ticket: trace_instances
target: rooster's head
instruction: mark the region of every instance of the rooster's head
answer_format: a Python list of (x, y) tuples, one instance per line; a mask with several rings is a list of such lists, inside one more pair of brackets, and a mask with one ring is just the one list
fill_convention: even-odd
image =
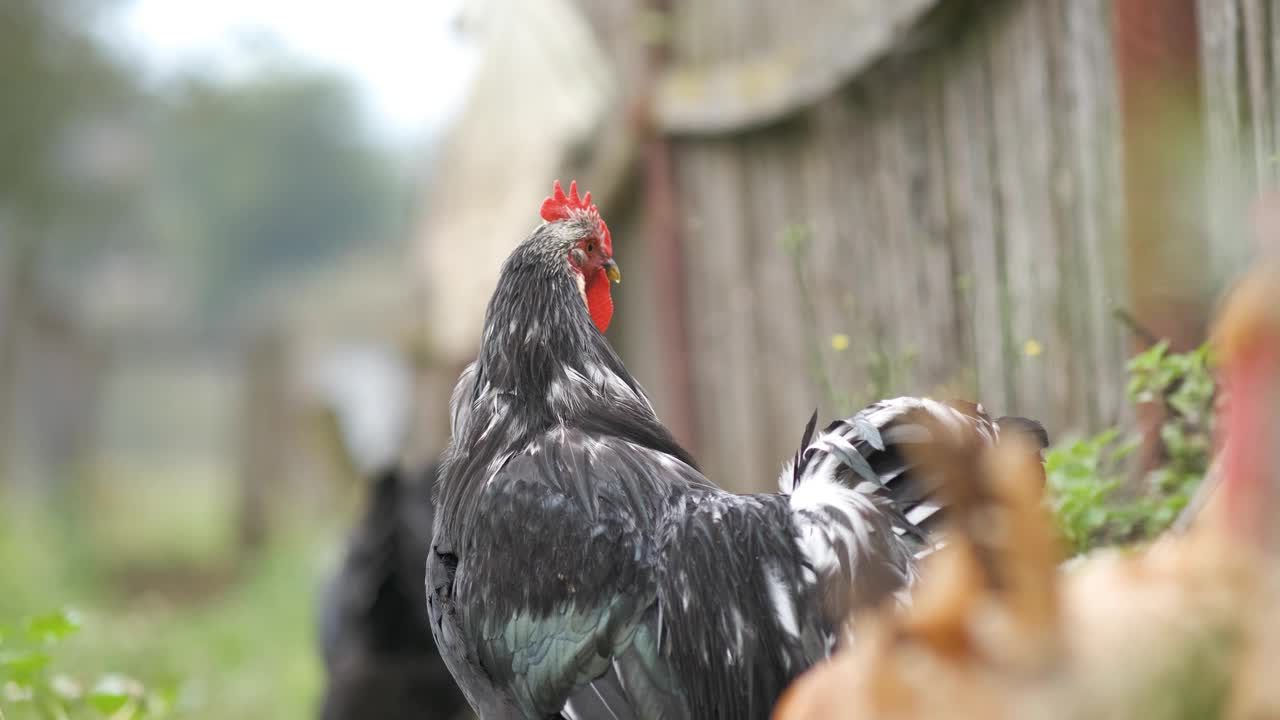
[(602, 333), (606, 330), (612, 317), (613, 307), (610, 291), (610, 282), (620, 282), (622, 276), (614, 259), (610, 233), (588, 193), (580, 199), (575, 182), (571, 183), (568, 196), (556, 180), (553, 195), (542, 202), (541, 215), (547, 224), (539, 237), (548, 249), (562, 257), (577, 280), (580, 292), (592, 319)]

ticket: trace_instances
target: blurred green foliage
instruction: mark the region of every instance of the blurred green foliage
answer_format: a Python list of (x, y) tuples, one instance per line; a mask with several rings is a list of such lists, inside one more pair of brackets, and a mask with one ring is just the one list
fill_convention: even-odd
[(401, 220), (405, 184), (389, 149), (376, 144), (347, 80), (331, 72), (301, 66), (281, 54), (261, 53), (251, 71), (222, 77), (196, 68), (158, 86), (142, 83), (139, 70), (103, 46), (92, 28), (115, 0), (8, 0), (0, 4), (0, 91), (7, 100), (0, 121), (0, 231), (1, 269), (24, 294), (58, 302), (74, 300), (84, 275), (121, 256), (141, 258), (180, 278), (173, 292), (193, 294), (188, 303), (174, 297), (175, 306), (190, 305), (202, 321), (227, 322), (285, 275), (389, 238)]
[[(160, 585), (144, 586), (109, 569), (125, 563), (130, 553), (107, 537), (65, 532), (41, 504), (6, 498), (0, 509), (0, 639), (0, 714), (7, 720), (59, 718), (187, 718), (198, 720), (237, 718), (300, 718), (314, 715), (321, 676), (315, 641), (314, 594), (320, 572), (321, 538), (335, 535), (329, 529), (284, 529), (265, 550), (228, 574), (219, 566), (194, 566), (190, 570), (208, 575), (179, 578), (184, 584), (205, 586), (177, 593)], [(72, 606), (76, 611), (49, 611)]]
[(1068, 548), (1078, 554), (1098, 546), (1146, 539), (1164, 530), (1176, 519), (1207, 472), (1212, 448), (1212, 423), (1214, 388), (1208, 345), (1187, 353), (1170, 353), (1166, 343), (1159, 343), (1128, 362), (1130, 400), (1141, 403), (1163, 400), (1170, 411), (1159, 432), (1167, 453), (1167, 463), (1145, 476), (1136, 493), (1125, 493), (1127, 472), (1125, 460), (1137, 446), (1136, 438), (1123, 438), (1119, 429), (1110, 429), (1092, 437), (1068, 441), (1050, 449), (1045, 456), (1049, 501)]
[[(0, 254), (0, 630), (0, 718), (293, 718), (313, 716), (319, 681), (313, 614), (320, 544), (339, 533), (297, 507), (290, 507), (298, 527), (280, 529), (260, 552), (247, 556), (236, 545), (235, 447), (216, 432), (235, 423), (235, 389), (224, 330), (269, 311), (268, 297), (299, 274), (394, 237), (406, 186), (388, 150), (373, 141), (351, 89), (341, 77), (266, 54), (236, 74), (216, 77), (193, 70), (159, 85), (142, 82), (140, 70), (101, 44), (93, 25), (122, 0), (2, 0), (0, 9)], [(28, 488), (8, 483), (15, 403), (23, 329), (46, 325), (95, 330), (94, 345), (112, 365), (100, 398), (73, 398), (78, 412), (101, 416), (94, 454), (69, 459)], [(145, 302), (161, 306), (153, 316), (138, 308)], [(208, 364), (192, 369), (190, 356)]]
[(30, 214), (51, 212), (64, 196), (75, 192), (75, 178), (59, 160), (60, 149), (78, 123), (125, 103), (131, 94), (128, 76), (83, 28), (88, 20), (108, 2), (89, 0), (6, 0), (0, 4), (0, 96), (5, 97), (5, 110), (0, 119), (0, 211)]
[(233, 374), (238, 342), (272, 321), (284, 297), (310, 274), (330, 273), (352, 255), (386, 248), (400, 233), (410, 185), (391, 153), (374, 138), (348, 81), (331, 71), (302, 66), (278, 49), (264, 48), (228, 73), (192, 66), (166, 78), (151, 76), (105, 44), (96, 29), (123, 0), (6, 0), (0, 3), (0, 92), (6, 100), (0, 116), (0, 485), (12, 477), (45, 478), (53, 488), (84, 458), (31, 450), (33, 429), (62, 424), (71, 454), (92, 451), (91, 444), (143, 438), (175, 455), (175, 435), (203, 442), (211, 436), (180, 421), (154, 433), (133, 423), (101, 423), (107, 431), (96, 437), (92, 420), (76, 427), (63, 416), (88, 417), (179, 395), (155, 393), (107, 397), (100, 406), (91, 391), (62, 400), (69, 412), (30, 392), (33, 361), (48, 346), (71, 349), (48, 377), (74, 376), (92, 390), (94, 380), (152, 359), (146, 373), (199, 358), (212, 373)]
[(85, 679), (76, 677), (58, 670), (65, 641), (78, 633), (82, 624), (79, 614), (70, 610), (62, 610), (25, 619), (17, 630), (9, 628), (0, 637), (0, 702), (11, 707), (5, 714), (6, 719), (37, 718), (41, 720), (60, 720), (64, 718), (101, 717), (116, 720), (137, 720), (163, 717), (169, 714), (176, 696), (175, 688), (149, 689), (133, 678), (117, 673), (106, 673)]

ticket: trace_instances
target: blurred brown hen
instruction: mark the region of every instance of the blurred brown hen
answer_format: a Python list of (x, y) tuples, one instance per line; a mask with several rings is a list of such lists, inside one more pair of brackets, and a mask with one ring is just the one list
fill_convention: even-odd
[(1187, 534), (1165, 536), (1144, 549), (1103, 551), (1060, 570), (1052, 527), (1036, 492), (1019, 479), (1029, 471), (1024, 454), (959, 452), (934, 460), (947, 468), (953, 506), (951, 544), (928, 560), (910, 608), (857, 619), (855, 643), (796, 682), (776, 707), (776, 720), (871, 718), (879, 720), (934, 718), (1280, 718), (1280, 692), (1269, 678), (1272, 662), (1280, 658), (1280, 623), (1275, 618), (1278, 559), (1272, 529), (1280, 454), (1280, 270), (1273, 266), (1251, 275), (1237, 288), (1218, 323), (1216, 343), (1224, 363), (1224, 383), (1229, 394), (1221, 424), (1219, 491)]

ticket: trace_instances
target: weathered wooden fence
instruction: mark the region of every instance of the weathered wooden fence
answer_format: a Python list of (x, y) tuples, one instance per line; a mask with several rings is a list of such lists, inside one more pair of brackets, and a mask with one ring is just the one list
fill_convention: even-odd
[[(1125, 412), (1122, 369), (1128, 348), (1126, 330), (1111, 314), (1125, 300), (1118, 122), (1106, 1), (1094, 0), (1000, 3), (946, 21), (937, 39), (905, 54), (890, 53), (811, 104), (738, 129), (721, 119), (705, 130), (694, 122), (671, 131), (692, 328), (689, 338), (700, 458), (716, 478), (745, 489), (765, 487), (815, 405), (836, 410), (821, 378), (825, 372), (835, 393), (856, 404), (890, 392), (977, 396), (993, 410), (1041, 417), (1056, 433), (1114, 422)], [(674, 31), (674, 63), (717, 64), (756, 50), (743, 72), (765, 74), (797, 48), (827, 42), (834, 29), (803, 21), (781, 4), (757, 4), (758, 15), (746, 26), (736, 3), (706, 1), (690, 11), (703, 31)], [(624, 350), (643, 375), (656, 366), (642, 356), (655, 329), (626, 319), (649, 289), (637, 282), (620, 302)], [(645, 247), (618, 241), (625, 268)], [(808, 240), (796, 263), (785, 238)], [(648, 377), (663, 405), (662, 378)]]
[(1252, 248), (1246, 241), (1251, 231), (1248, 224), (1252, 200), (1260, 191), (1274, 190), (1280, 180), (1280, 5), (1270, 0), (1198, 0), (1206, 134), (1209, 150), (1208, 167), (1211, 220), (1208, 227), (1219, 272), (1241, 267)]
[[(1130, 419), (1123, 370), (1134, 337), (1115, 311), (1161, 303), (1161, 278), (1191, 297), (1202, 329), (1203, 302), (1248, 256), (1247, 209), (1255, 193), (1280, 177), (1280, 9), (1266, 0), (1198, 0), (1198, 18), (1184, 23), (1198, 39), (1200, 60), (1187, 145), (1197, 167), (1175, 221), (1135, 223), (1135, 217), (1159, 217), (1177, 193), (1154, 162), (1160, 201), (1129, 212), (1125, 196), (1147, 198), (1133, 168), (1133, 112), (1122, 111), (1135, 85), (1116, 57), (1114, 13), (1125, 2), (1143, 28), (1161, 3), (1130, 0), (835, 0), (794, 5), (733, 0), (577, 0), (619, 79), (617, 96), (569, 114), (596, 118), (594, 135), (554, 152), (561, 177), (576, 177), (602, 201), (625, 274), (611, 337), (673, 427), (683, 428), (712, 478), (738, 490), (767, 488), (815, 405), (826, 415), (886, 394), (908, 393), (977, 397), (994, 412), (1036, 416), (1058, 437)], [(474, 116), (514, 118), (543, 101), (497, 83), (488, 88), (506, 110), (494, 116), (476, 102)], [(517, 212), (486, 201), (480, 215), (510, 217), (513, 228), (531, 221), (522, 199)], [(1184, 243), (1207, 281), (1171, 261), (1167, 249)], [(507, 197), (527, 197), (523, 180), (501, 182)], [(457, 192), (473, 194), (495, 176), (490, 171)], [(449, 363), (471, 358), (465, 337)], [(481, 142), (476, 162), (501, 156)], [(526, 164), (534, 185), (544, 164)], [(478, 329), (476, 310), (458, 317)], [(634, 156), (644, 172), (624, 172)]]

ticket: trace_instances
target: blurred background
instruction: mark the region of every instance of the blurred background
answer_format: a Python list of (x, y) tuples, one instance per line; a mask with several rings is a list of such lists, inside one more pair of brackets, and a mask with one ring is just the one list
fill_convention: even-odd
[(624, 274), (610, 336), (668, 424), (714, 479), (735, 490), (766, 490), (815, 406), (828, 416), (895, 393), (979, 398), (993, 413), (1037, 416), (1058, 439), (1125, 425), (1141, 432), (1140, 464), (1161, 462), (1160, 403), (1130, 404), (1125, 361), (1158, 341), (1188, 351), (1202, 343), (1216, 296), (1252, 254), (1251, 207), (1280, 175), (1280, 9), (1262, 0), (823, 0), (804, 4), (695, 0), (450, 0), (314, 4), (295, 0), (0, 0), (0, 632), (64, 607), (85, 627), (59, 661), (68, 675), (110, 669), (159, 689), (183, 718), (299, 718), (313, 715), (320, 681), (313, 600), (366, 489), (361, 471), (391, 454), (424, 463), (447, 442), (447, 394), (477, 347), (480, 322), (502, 258), (532, 227), (553, 179), (577, 179), (603, 209)]

